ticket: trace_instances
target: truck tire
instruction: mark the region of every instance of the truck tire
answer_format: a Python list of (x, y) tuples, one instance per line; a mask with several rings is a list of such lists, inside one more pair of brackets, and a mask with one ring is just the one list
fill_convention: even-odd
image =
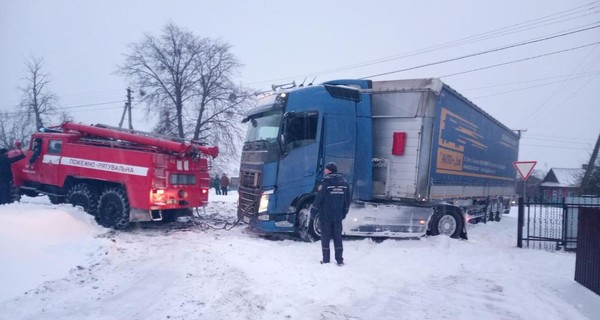
[(96, 190), (90, 184), (86, 183), (79, 183), (70, 188), (67, 196), (68, 202), (75, 206), (81, 206), (83, 210), (91, 215), (95, 216), (97, 214), (98, 206), (98, 194)]
[(300, 237), (303, 241), (310, 242), (314, 242), (320, 240), (321, 236), (320, 222), (319, 217), (320, 214), (318, 212), (314, 217), (310, 212), (311, 202), (306, 200), (300, 207), (297, 213), (298, 219), (298, 232)]
[(130, 207), (128, 199), (123, 189), (118, 187), (110, 187), (105, 189), (100, 197), (96, 219), (99, 224), (105, 227), (117, 229), (126, 229), (130, 224), (130, 219), (129, 215), (130, 211)]
[(452, 238), (460, 238), (464, 227), (464, 220), (459, 213), (449, 210), (442, 208), (436, 208), (435, 212), (431, 220), (430, 229), (430, 235), (446, 235)]
[(501, 207), (501, 200), (499, 199), (494, 199), (492, 203), (492, 207), (491, 214), (489, 220), (490, 221), (499, 221), (498, 217), (500, 213)]
[(497, 222), (501, 221), (503, 214), (503, 210), (499, 209), (500, 210), (496, 211), (495, 215), (494, 220)]

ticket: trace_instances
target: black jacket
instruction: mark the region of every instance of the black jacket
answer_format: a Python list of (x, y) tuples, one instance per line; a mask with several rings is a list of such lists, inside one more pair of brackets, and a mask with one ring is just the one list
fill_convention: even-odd
[(311, 210), (313, 214), (320, 212), (320, 220), (328, 222), (335, 222), (342, 221), (347, 215), (349, 208), (351, 197), (349, 185), (345, 178), (341, 174), (335, 173), (330, 173), (323, 178), (318, 185), (317, 190), (317, 194), (312, 206)]
[(6, 183), (7, 182), (12, 180), (13, 178), (11, 167), (12, 163), (16, 162), (26, 157), (25, 156), (24, 154), (20, 154), (16, 157), (8, 158), (8, 154), (3, 154), (5, 155), (0, 155), (0, 182)]

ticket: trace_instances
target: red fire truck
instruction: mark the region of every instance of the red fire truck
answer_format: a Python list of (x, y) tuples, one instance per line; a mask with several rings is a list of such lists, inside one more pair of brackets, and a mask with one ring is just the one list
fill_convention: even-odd
[[(25, 151), (26, 158), (13, 165), (14, 183), (21, 194), (32, 196), (47, 194), (52, 203), (70, 203), (81, 207), (90, 214), (94, 215), (101, 226), (124, 229), (133, 221), (174, 221), (179, 215), (191, 214), (193, 208), (207, 205), (210, 184), (208, 157), (217, 157), (219, 148), (203, 145), (195, 141), (187, 142), (179, 139), (138, 131), (121, 129), (104, 125), (86, 125), (66, 121), (62, 125), (32, 134), (29, 150)], [(40, 151), (34, 150), (36, 144), (40, 145)]]

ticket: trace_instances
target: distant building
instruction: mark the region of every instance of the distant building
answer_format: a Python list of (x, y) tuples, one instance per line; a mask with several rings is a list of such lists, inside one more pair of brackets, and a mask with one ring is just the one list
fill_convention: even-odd
[(563, 198), (577, 195), (581, 180), (585, 172), (585, 169), (559, 168), (552, 168), (545, 176), (540, 186), (540, 192), (545, 200), (550, 200), (557, 201)]

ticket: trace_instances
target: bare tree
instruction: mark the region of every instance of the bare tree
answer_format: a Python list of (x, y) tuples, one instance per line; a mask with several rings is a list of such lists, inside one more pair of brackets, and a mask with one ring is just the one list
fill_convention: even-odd
[(193, 139), (203, 141), (212, 141), (216, 144), (227, 154), (237, 154), (237, 147), (240, 143), (242, 132), (239, 122), (254, 101), (254, 95), (249, 91), (235, 86), (231, 80), (241, 66), (230, 52), (230, 46), (219, 41), (207, 40), (202, 52), (198, 55), (199, 59), (195, 59), (195, 69), (200, 76), (199, 86), (194, 100), (195, 124), (193, 128)]
[(119, 67), (117, 72), (132, 80), (137, 87), (143, 88), (145, 94), (142, 99), (147, 103), (148, 112), (158, 115), (159, 121), (154, 130), (164, 134), (174, 134), (181, 138), (188, 138), (220, 146), (222, 156), (235, 154), (242, 135), (239, 123), (253, 97), (245, 90), (235, 85), (233, 79), (241, 65), (230, 51), (230, 46), (223, 42), (199, 37), (170, 23), (163, 28), (160, 37), (146, 34), (141, 41), (130, 45), (131, 53), (125, 56), (125, 63)]
[(49, 90), (48, 86), (51, 81), (50, 75), (43, 72), (43, 58), (39, 57), (32, 57), (24, 63), (26, 67), (24, 80), (26, 81), (25, 87), (21, 88), (23, 95), (20, 104), (20, 110), (26, 117), (29, 122), (34, 121), (36, 131), (44, 126), (44, 121), (46, 121), (56, 112), (55, 104), (57, 100), (56, 96)]
[(592, 195), (600, 196), (600, 157), (594, 162), (590, 162), (593, 164), (591, 168), (588, 167), (589, 172), (585, 180), (582, 176), (581, 180), (581, 187), (580, 192), (581, 194)]
[(27, 142), (31, 133), (35, 130), (28, 121), (26, 115), (22, 114), (19, 112), (8, 112), (6, 113), (0, 113), (0, 146), (9, 149), (13, 147), (16, 141)]

